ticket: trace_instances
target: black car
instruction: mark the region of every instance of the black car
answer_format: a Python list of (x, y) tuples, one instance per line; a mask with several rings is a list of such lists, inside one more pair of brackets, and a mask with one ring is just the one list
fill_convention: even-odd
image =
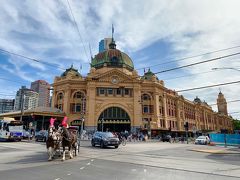
[(38, 132), (37, 132), (35, 136), (35, 140), (37, 141), (41, 141), (46, 142), (48, 135), (47, 131), (46, 130), (42, 130)]
[(162, 137), (162, 141), (165, 142), (171, 142), (171, 136), (170, 135), (166, 135)]
[(119, 144), (119, 138), (116, 137), (113, 133), (109, 132), (98, 132), (94, 133), (94, 134), (92, 138), (92, 141), (91, 142), (92, 146), (98, 145), (102, 148), (109, 146), (115, 146), (113, 147), (118, 148)]

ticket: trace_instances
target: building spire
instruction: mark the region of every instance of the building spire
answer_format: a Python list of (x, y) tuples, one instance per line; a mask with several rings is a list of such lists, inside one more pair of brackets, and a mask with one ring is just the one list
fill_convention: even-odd
[(109, 45), (109, 49), (116, 49), (116, 45), (113, 37), (114, 31), (114, 27), (112, 23), (112, 41)]
[(112, 42), (114, 42), (113, 33), (114, 35), (114, 27), (112, 23)]

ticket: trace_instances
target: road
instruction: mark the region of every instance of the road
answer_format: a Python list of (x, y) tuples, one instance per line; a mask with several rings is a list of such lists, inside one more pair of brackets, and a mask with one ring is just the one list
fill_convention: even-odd
[[(139, 180), (155, 179), (178, 180), (195, 179), (193, 180), (212, 179), (222, 180), (231, 179), (240, 179), (240, 154), (216, 154), (196, 152), (190, 150), (195, 148), (204, 148), (207, 146), (199, 146), (191, 144), (175, 144), (156, 142), (143, 142), (129, 143), (125, 146), (121, 146), (117, 149), (111, 148), (100, 149), (99, 147), (91, 147), (89, 141), (83, 141), (81, 145), (80, 155), (72, 159), (68, 159), (63, 162), (58, 157), (49, 163), (47, 160), (47, 155), (44, 143), (26, 142), (18, 142), (0, 143), (0, 180), (7, 180), (72, 180), (76, 179), (93, 180), (119, 180), (124, 179)], [(216, 147), (206, 147), (214, 149)]]

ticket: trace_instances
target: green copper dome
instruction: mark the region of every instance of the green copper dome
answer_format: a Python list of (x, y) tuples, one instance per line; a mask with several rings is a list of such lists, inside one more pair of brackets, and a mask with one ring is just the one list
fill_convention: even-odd
[(67, 69), (66, 70), (64, 73), (62, 73), (61, 77), (65, 77), (69, 74), (71, 74), (73, 76), (81, 77), (81, 75), (78, 71), (78, 70), (73, 68), (73, 65), (71, 65), (71, 67)]
[[(155, 75), (149, 68), (148, 71), (144, 73), (143, 77), (141, 78), (147, 80), (151, 80), (154, 75), (155, 77)], [(156, 79), (158, 80), (157, 76)]]
[(134, 68), (134, 67), (133, 63), (130, 57), (126, 54), (117, 49), (114, 41), (112, 41), (109, 46), (109, 49), (106, 50), (97, 54), (92, 60), (91, 65), (91, 67), (93, 67), (97, 69), (104, 67), (104, 66), (111, 67), (121, 68), (124, 67), (130, 70), (133, 70)]

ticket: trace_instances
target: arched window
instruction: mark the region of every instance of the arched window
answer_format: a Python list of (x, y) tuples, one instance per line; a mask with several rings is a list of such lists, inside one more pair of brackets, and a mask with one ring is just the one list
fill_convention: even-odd
[(142, 94), (141, 99), (142, 109), (142, 113), (145, 114), (150, 114), (154, 113), (153, 110), (154, 110), (153, 103), (151, 100), (151, 96), (147, 94)]
[(73, 97), (75, 99), (84, 99), (85, 97), (84, 93), (80, 92), (76, 92)]
[(61, 110), (63, 110), (63, 96), (64, 98), (63, 92), (62, 94), (61, 92), (57, 94), (57, 105), (56, 103), (55, 107)]
[(70, 105), (70, 109), (71, 113), (81, 113), (79, 114), (84, 115), (86, 111), (86, 98), (84, 93), (79, 91), (77, 92), (75, 92), (73, 96), (72, 103)]
[(151, 100), (151, 97), (147, 94), (143, 94), (141, 98), (143, 100), (141, 101)]

